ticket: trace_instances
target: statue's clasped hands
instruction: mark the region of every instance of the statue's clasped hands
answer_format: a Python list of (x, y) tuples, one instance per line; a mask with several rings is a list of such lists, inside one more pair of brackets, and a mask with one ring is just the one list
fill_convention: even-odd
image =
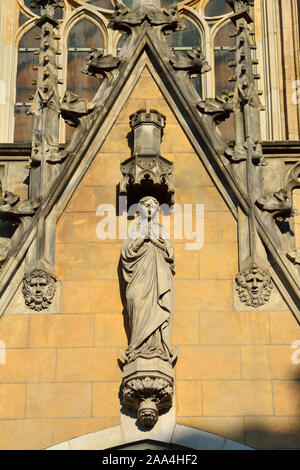
[(135, 240), (133, 244), (133, 248), (135, 252), (138, 252), (140, 248), (144, 245), (145, 242), (149, 242), (156, 246), (157, 247), (163, 250), (165, 249), (165, 242), (160, 236), (159, 229), (159, 225), (155, 225), (153, 226), (150, 221), (145, 227), (144, 225), (144, 230), (142, 230), (140, 236)]

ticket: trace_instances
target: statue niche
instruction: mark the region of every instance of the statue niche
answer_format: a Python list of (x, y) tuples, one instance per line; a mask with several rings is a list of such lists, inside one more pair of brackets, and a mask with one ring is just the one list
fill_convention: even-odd
[(125, 364), (123, 372), (123, 399), (126, 406), (137, 410), (139, 421), (145, 426), (153, 426), (158, 418), (159, 411), (166, 410), (172, 406), (173, 387), (172, 368), (172, 363), (175, 359), (171, 350), (171, 324), (174, 301), (173, 275), (175, 275), (173, 247), (168, 234), (158, 222), (159, 203), (153, 196), (146, 196), (139, 201), (138, 208), (139, 215), (132, 225), (128, 239), (123, 241), (121, 257), (121, 262), (123, 277), (127, 284), (126, 293), (127, 311), (131, 336), (129, 346), (124, 354)]

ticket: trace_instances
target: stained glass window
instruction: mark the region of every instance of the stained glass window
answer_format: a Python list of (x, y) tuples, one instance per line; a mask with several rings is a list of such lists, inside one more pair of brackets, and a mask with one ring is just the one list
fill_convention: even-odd
[(33, 54), (38, 48), (40, 42), (34, 37), (40, 33), (40, 28), (34, 27), (26, 33), (25, 33), (19, 43), (18, 54), (18, 62), (16, 86), (15, 120), (15, 142), (27, 142), (31, 141), (33, 117), (27, 115), (31, 105), (31, 101), (29, 99), (29, 95), (34, 95), (35, 91), (35, 87), (31, 81), (37, 78), (37, 72), (33, 71), (32, 67), (34, 64), (38, 64), (38, 55)]
[[(91, 50), (95, 48), (103, 48), (104, 44), (103, 36), (97, 25), (93, 22), (87, 19), (82, 19), (74, 26), (69, 34), (68, 41), (68, 67), (67, 71), (68, 75), (67, 80), (67, 89), (76, 94), (81, 98), (92, 100), (99, 87), (99, 81), (97, 78), (82, 73), (81, 70), (87, 59)], [(67, 134), (70, 135), (69, 125), (68, 128)]]
[(210, 0), (207, 4), (205, 8), (205, 16), (211, 17), (224, 15), (232, 11), (232, 10), (225, 0)]
[(235, 38), (230, 37), (230, 34), (236, 31), (234, 24), (230, 22), (220, 29), (215, 38), (214, 44), (215, 58), (215, 75), (216, 93), (217, 93), (226, 89), (234, 89), (234, 83), (228, 81), (229, 77), (234, 74), (234, 69), (232, 69), (228, 66), (229, 62), (233, 59), (233, 55), (230, 50), (235, 44)]
[(24, 0), (24, 3), (27, 8), (31, 10), (34, 14), (39, 15), (40, 15), (40, 8), (33, 8), (31, 5), (31, 0)]
[[(232, 21), (220, 29), (215, 38), (214, 46), (215, 68), (215, 90), (216, 94), (225, 90), (233, 91), (236, 82), (229, 82), (230, 76), (234, 75), (234, 69), (228, 66), (229, 63), (234, 57), (230, 50), (235, 44), (235, 38), (230, 37), (231, 33), (235, 32), (236, 29)], [(232, 140), (234, 137), (234, 120), (232, 116), (220, 125), (220, 129), (223, 134), (228, 140)]]
[(94, 6), (101, 8), (109, 9), (113, 9), (113, 6), (111, 0), (88, 0), (88, 4), (89, 3)]
[[(179, 1), (173, 0), (161, 0), (161, 7), (166, 7), (174, 4), (179, 3)], [(130, 8), (132, 8), (132, 6), (133, 0), (123, 0), (123, 3)]]
[[(192, 22), (185, 18), (181, 18), (186, 28), (184, 30), (170, 34), (166, 38), (169, 45), (171, 47), (175, 54), (184, 53), (193, 48), (194, 47), (201, 46), (201, 38), (200, 33), (198, 29)], [(202, 93), (202, 80), (201, 75), (194, 80), (194, 84), (197, 91), (201, 96)]]

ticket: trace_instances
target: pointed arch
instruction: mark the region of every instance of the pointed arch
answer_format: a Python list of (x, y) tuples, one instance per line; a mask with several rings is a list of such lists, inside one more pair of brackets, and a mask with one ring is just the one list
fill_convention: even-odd
[(122, 425), (115, 426), (79, 436), (62, 442), (53, 446), (47, 448), (46, 450), (126, 450), (151, 449), (170, 449), (170, 446), (195, 450), (254, 450), (253, 448), (227, 438), (198, 429), (183, 425), (175, 424), (169, 431), (167, 437), (165, 432), (161, 433), (155, 431), (155, 429), (148, 431), (146, 438), (144, 432), (137, 431), (134, 436), (128, 437)]

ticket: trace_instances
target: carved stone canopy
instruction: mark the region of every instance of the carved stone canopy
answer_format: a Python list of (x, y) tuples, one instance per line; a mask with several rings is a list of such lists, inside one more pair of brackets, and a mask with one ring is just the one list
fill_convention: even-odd
[(136, 203), (144, 196), (150, 194), (158, 199), (161, 204), (164, 203), (171, 204), (173, 201), (174, 188), (173, 163), (169, 161), (160, 155), (160, 148), (162, 137), (162, 132), (165, 125), (165, 116), (157, 111), (151, 109), (149, 113), (143, 108), (130, 116), (130, 123), (132, 130), (132, 157), (121, 164), (121, 170), (123, 177), (120, 186), (120, 193), (127, 195), (129, 205)]

